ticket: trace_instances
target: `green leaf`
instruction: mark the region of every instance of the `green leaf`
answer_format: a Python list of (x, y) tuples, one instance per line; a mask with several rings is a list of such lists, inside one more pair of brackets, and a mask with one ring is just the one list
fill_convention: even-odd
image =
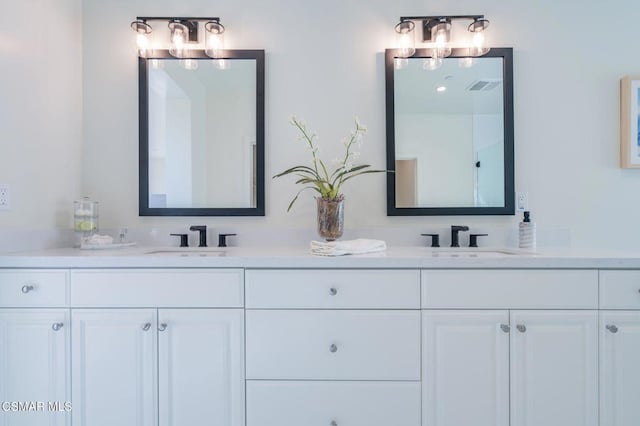
[(317, 178), (320, 178), (315, 171), (311, 168), (307, 166), (295, 166), (280, 173), (273, 176), (274, 179), (280, 177), (293, 173), (297, 172), (300, 173), (308, 173), (312, 175)]
[(300, 190), (297, 193), (290, 203), (287, 209), (287, 212), (289, 212), (298, 198), (300, 194), (304, 191), (308, 189), (317, 189), (313, 187), (305, 187)]

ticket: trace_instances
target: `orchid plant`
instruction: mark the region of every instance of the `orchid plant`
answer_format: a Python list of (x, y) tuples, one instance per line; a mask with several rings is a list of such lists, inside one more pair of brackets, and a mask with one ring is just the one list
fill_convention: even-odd
[(377, 170), (369, 169), (370, 165), (355, 165), (354, 161), (359, 157), (360, 153), (356, 148), (362, 148), (363, 138), (367, 131), (366, 127), (361, 124), (356, 117), (355, 122), (355, 129), (351, 131), (350, 136), (342, 141), (345, 148), (344, 156), (333, 160), (334, 169), (331, 173), (323, 161), (318, 157), (317, 135), (308, 130), (305, 123), (294, 116), (290, 120), (290, 124), (296, 127), (301, 133), (299, 140), (307, 144), (312, 156), (311, 165), (299, 165), (288, 169), (274, 176), (276, 178), (292, 174), (298, 178), (296, 184), (305, 185), (297, 193), (290, 203), (287, 210), (289, 212), (301, 193), (310, 189), (315, 190), (322, 199), (341, 201), (344, 197), (340, 190), (345, 182), (357, 176), (365, 174), (386, 172), (386, 170)]

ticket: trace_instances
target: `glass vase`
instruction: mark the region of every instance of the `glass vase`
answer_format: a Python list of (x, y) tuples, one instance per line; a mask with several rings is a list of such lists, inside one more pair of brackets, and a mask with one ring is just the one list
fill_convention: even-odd
[(339, 238), (343, 235), (344, 227), (344, 210), (343, 206), (344, 198), (345, 197), (341, 196), (335, 199), (317, 198), (317, 218), (318, 234), (327, 241), (333, 241)]

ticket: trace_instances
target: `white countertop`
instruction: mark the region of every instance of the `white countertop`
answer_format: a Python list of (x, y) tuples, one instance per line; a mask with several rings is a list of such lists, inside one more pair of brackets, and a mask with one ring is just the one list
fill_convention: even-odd
[[(203, 268), (208, 267), (231, 268), (446, 268), (572, 268), (615, 269), (640, 268), (640, 253), (578, 250), (540, 250), (534, 255), (507, 249), (513, 253), (504, 255), (487, 253), (499, 249), (485, 248), (478, 249), (460, 248), (460, 255), (451, 255), (451, 251), (457, 249), (441, 248), (440, 252), (424, 247), (389, 247), (385, 252), (335, 257), (323, 257), (311, 255), (308, 247), (286, 247), (260, 248), (230, 247), (222, 249), (211, 248), (207, 250), (224, 250), (224, 256), (200, 256), (196, 254), (181, 256), (182, 250), (177, 247), (146, 247), (141, 246), (106, 250), (83, 250), (70, 248), (6, 254), (0, 254), (0, 268)], [(175, 255), (156, 255), (147, 253), (159, 250), (181, 251)]]

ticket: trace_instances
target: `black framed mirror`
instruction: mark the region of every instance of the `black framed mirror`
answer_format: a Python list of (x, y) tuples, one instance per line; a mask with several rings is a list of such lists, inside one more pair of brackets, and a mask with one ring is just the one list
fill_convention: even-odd
[(387, 216), (451, 215), (511, 215), (515, 214), (514, 172), (513, 60), (511, 48), (494, 48), (481, 57), (470, 58), (465, 55), (467, 49), (453, 49), (451, 56), (439, 60), (430, 58), (429, 49), (417, 49), (414, 55), (408, 58), (399, 58), (396, 49), (385, 50), (387, 169), (395, 172), (387, 174)]
[(216, 59), (211, 59), (201, 50), (191, 50), (189, 59), (176, 59), (166, 50), (155, 50), (152, 57), (139, 58), (139, 216), (265, 216), (264, 166), (265, 56), (264, 50), (226, 50)]

